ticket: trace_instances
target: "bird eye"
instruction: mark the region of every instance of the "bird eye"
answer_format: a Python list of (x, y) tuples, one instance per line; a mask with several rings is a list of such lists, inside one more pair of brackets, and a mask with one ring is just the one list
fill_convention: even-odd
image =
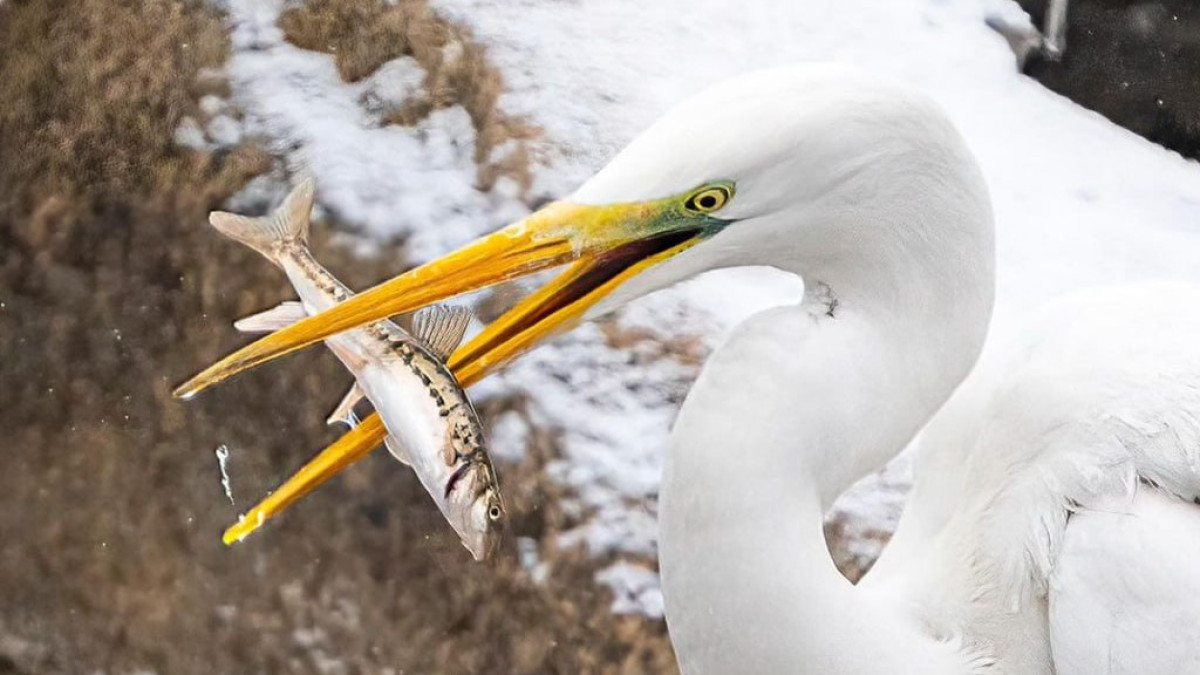
[(488, 512), (488, 516), (490, 520), (494, 522), (499, 520), (502, 516), (502, 512), (501, 508), (497, 505), (494, 504), (489, 507)]
[(731, 191), (727, 186), (719, 185), (704, 188), (692, 194), (684, 203), (684, 207), (691, 212), (705, 214), (718, 210), (726, 204), (731, 196)]

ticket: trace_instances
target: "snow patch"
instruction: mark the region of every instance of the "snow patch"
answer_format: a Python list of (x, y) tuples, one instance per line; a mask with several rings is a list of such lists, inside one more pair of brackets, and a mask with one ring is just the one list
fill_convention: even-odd
[(411, 57), (398, 57), (358, 83), (342, 82), (331, 55), (305, 50), (286, 42), (277, 21), (284, 4), (278, 0), (228, 0), (227, 9), (232, 31), (233, 52), (227, 65), (231, 87), (244, 115), (244, 135), (264, 138), (270, 151), (285, 158), (292, 173), (310, 174), (317, 179), (318, 199), (338, 220), (382, 240), (404, 238), (413, 263), (429, 260), (528, 211), (512, 194), (481, 191), (476, 188), (475, 131), (465, 110), (460, 105), (438, 110), (411, 127), (382, 124), (385, 113), (414, 94), (425, 74)]
[(498, 461), (513, 463), (517, 463), (524, 459), (529, 441), (529, 427), (516, 411), (506, 411), (494, 419), (488, 438), (488, 443), (491, 456)]
[(193, 118), (189, 116), (185, 116), (181, 120), (174, 133), (173, 140), (176, 145), (189, 149), (199, 151), (204, 151), (208, 149), (208, 143), (203, 130), (198, 122)]
[(596, 581), (608, 587), (613, 594), (612, 612), (619, 614), (638, 614), (660, 619), (665, 614), (662, 594), (657, 573), (647, 568), (626, 562), (618, 562), (596, 573)]
[(516, 542), (521, 566), (536, 584), (544, 584), (549, 575), (549, 564), (540, 560), (538, 540), (528, 537), (519, 537)]

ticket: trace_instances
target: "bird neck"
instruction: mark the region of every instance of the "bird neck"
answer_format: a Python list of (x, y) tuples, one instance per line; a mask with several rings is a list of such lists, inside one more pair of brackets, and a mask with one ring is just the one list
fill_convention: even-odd
[[(880, 468), (911, 440), (970, 370), (981, 349), (992, 307), (991, 218), (985, 206), (945, 237), (917, 237), (933, 248), (914, 248), (910, 242), (856, 242), (859, 257), (844, 265), (836, 256), (773, 265), (798, 272), (808, 271), (808, 293), (802, 306), (773, 309), (748, 319), (711, 358), (681, 409), (669, 447), (660, 500), (660, 561), (669, 628), (684, 670), (774, 672), (794, 670), (801, 657), (817, 672), (962, 672), (962, 657), (923, 636), (903, 615), (851, 586), (832, 563), (823, 533), (823, 514), (835, 498), (856, 480)], [(946, 215), (970, 211), (955, 206)]]
[[(899, 451), (945, 399), (959, 374), (923, 372), (918, 365), (932, 362), (932, 345), (888, 334), (891, 317), (879, 323), (839, 297), (831, 318), (821, 303), (771, 310), (744, 323), (709, 361), (679, 414), (668, 455), (660, 500), (660, 558), (669, 629), (684, 672), (790, 672), (801, 655), (814, 672), (860, 673), (909, 672), (913, 663), (935, 664), (948, 659), (887, 607), (874, 607), (833, 566), (823, 534), (823, 514), (834, 498), (859, 477), (877, 469)], [(955, 672), (931, 665), (914, 673)]]

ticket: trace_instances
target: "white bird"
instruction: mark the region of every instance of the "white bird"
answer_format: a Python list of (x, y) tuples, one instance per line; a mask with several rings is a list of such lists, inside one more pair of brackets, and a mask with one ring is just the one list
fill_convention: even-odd
[[(1166, 284), (1088, 292), (1053, 305), (1007, 349), (997, 349), (955, 395), (982, 352), (994, 300), (993, 222), (986, 188), (970, 152), (936, 104), (899, 85), (838, 66), (797, 66), (750, 74), (717, 84), (670, 111), (567, 200), (237, 353), (181, 388), (188, 395), (230, 374), (355, 325), (540, 269), (571, 262), (567, 271), (496, 321), (455, 355), (450, 364), (465, 384), (478, 379), (555, 330), (710, 269), (765, 264), (802, 276), (808, 290), (803, 304), (772, 309), (744, 321), (711, 357), (680, 410), (667, 453), (659, 510), (661, 572), (669, 631), (684, 673), (989, 674), (1200, 673), (1200, 460), (1200, 289)], [(897, 454), (924, 428), (914, 492), (894, 541), (876, 568), (857, 587), (837, 573), (822, 533), (822, 515), (841, 491)]]

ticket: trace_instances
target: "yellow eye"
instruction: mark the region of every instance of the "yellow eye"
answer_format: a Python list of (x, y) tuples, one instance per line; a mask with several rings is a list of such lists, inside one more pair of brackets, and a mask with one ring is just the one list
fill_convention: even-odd
[(720, 185), (704, 188), (692, 194), (684, 204), (686, 209), (696, 213), (705, 214), (713, 212), (723, 207), (728, 201), (732, 194), (728, 187)]

